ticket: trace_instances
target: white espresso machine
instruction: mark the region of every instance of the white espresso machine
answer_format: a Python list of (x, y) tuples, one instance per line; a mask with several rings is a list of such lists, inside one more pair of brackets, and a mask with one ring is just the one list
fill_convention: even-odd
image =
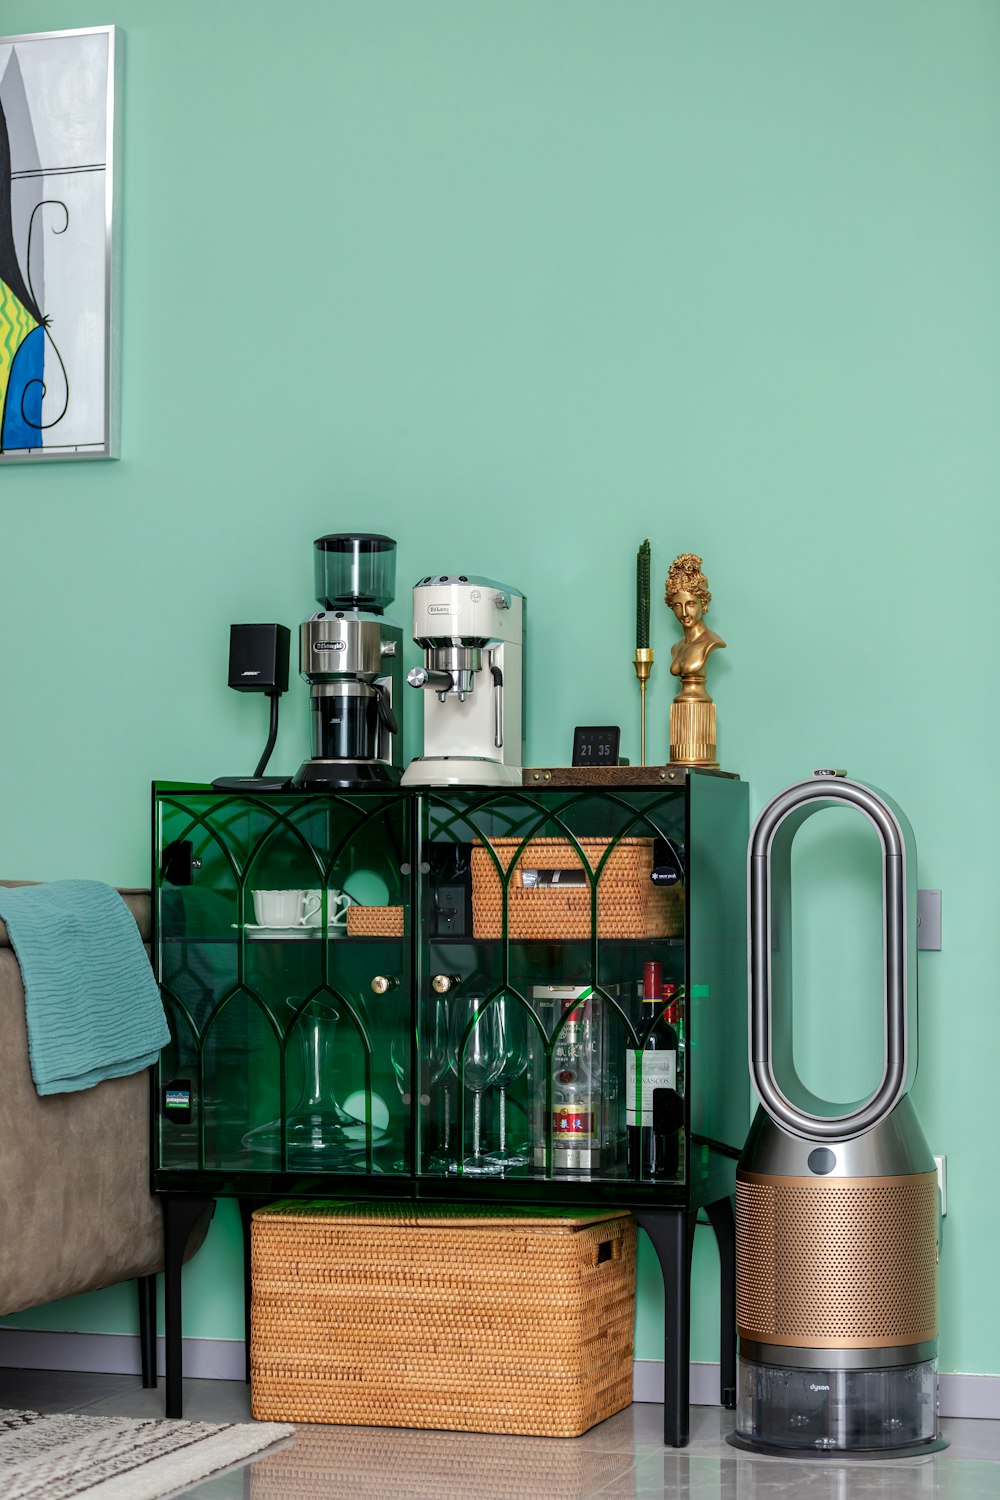
[(465, 575), (427, 575), (413, 588), (413, 637), (425, 654), (425, 666), (409, 671), (408, 683), (424, 693), (424, 755), (413, 760), (401, 778), (404, 785), (520, 785), (523, 759), (523, 654), (524, 596), (517, 590), (487, 578)]

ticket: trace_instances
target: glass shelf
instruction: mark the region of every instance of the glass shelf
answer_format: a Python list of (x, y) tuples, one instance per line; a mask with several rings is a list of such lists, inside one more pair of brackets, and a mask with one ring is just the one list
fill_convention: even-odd
[[(175, 945), (189, 946), (207, 944), (236, 946), (241, 942), (239, 933), (220, 935), (201, 935), (191, 936), (176, 933), (163, 935), (161, 941), (164, 946)], [(290, 931), (286, 933), (247, 933), (245, 941), (255, 944), (299, 942), (305, 941), (318, 942), (321, 938), (321, 932), (300, 932)], [(394, 938), (348, 935), (341, 933), (328, 933), (325, 941), (352, 945), (377, 943), (384, 944), (399, 943), (400, 939)]]

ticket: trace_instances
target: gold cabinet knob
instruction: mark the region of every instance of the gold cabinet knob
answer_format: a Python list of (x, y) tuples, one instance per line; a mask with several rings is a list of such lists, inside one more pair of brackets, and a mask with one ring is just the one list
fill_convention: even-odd
[(399, 981), (397, 978), (380, 975), (376, 975), (371, 981), (371, 989), (374, 994), (379, 995), (384, 995), (399, 985)]
[(440, 995), (446, 994), (458, 986), (460, 982), (460, 976), (454, 975), (449, 975), (439, 974), (432, 977), (432, 987), (435, 992)]

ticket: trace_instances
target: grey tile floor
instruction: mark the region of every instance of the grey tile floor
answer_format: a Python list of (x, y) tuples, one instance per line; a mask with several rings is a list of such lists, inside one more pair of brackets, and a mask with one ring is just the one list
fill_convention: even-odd
[[(187, 1500), (367, 1500), (575, 1500), (637, 1500), (641, 1497), (668, 1496), (692, 1500), (969, 1500), (1000, 1500), (1000, 1422), (949, 1419), (942, 1424), (951, 1447), (929, 1458), (888, 1462), (779, 1460), (737, 1453), (724, 1442), (734, 1416), (717, 1408), (692, 1408), (691, 1444), (684, 1450), (663, 1449), (662, 1406), (638, 1403), (573, 1441), (354, 1427), (299, 1426), (292, 1441), (250, 1463), (184, 1491)], [(135, 1377), (0, 1369), (0, 1406), (132, 1416), (162, 1416), (164, 1390), (144, 1391)], [(185, 1417), (210, 1421), (249, 1420), (249, 1389), (240, 1382), (185, 1380)]]

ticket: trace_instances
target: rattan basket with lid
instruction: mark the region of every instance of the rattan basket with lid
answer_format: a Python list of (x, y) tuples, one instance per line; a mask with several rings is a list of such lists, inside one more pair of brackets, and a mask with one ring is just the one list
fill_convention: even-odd
[(251, 1250), (252, 1282), (251, 1384), (253, 1416), (258, 1419), (446, 1429), (565, 1437), (576, 1436), (631, 1403), (636, 1231), (631, 1215), (613, 1209), (575, 1215), (404, 1203), (367, 1205), (294, 1200), (277, 1204), (253, 1214)]
[[(592, 883), (599, 866), (597, 914), (598, 936), (605, 939), (651, 939), (683, 935), (684, 888), (652, 885), (653, 840), (649, 838), (582, 838), (578, 841), (589, 868), (584, 869), (578, 851), (568, 839), (548, 837), (535, 838), (522, 848), (523, 840), (513, 837), (492, 838), (489, 845), (506, 874), (517, 857), (508, 882), (508, 927), (511, 940), (558, 941), (591, 937)], [(476, 940), (502, 937), (502, 888), (500, 876), (489, 850), (482, 842), (473, 845), (471, 861), (473, 928)], [(551, 878), (556, 873), (575, 872), (582, 883), (570, 886)], [(615, 845), (605, 859), (609, 843)]]

